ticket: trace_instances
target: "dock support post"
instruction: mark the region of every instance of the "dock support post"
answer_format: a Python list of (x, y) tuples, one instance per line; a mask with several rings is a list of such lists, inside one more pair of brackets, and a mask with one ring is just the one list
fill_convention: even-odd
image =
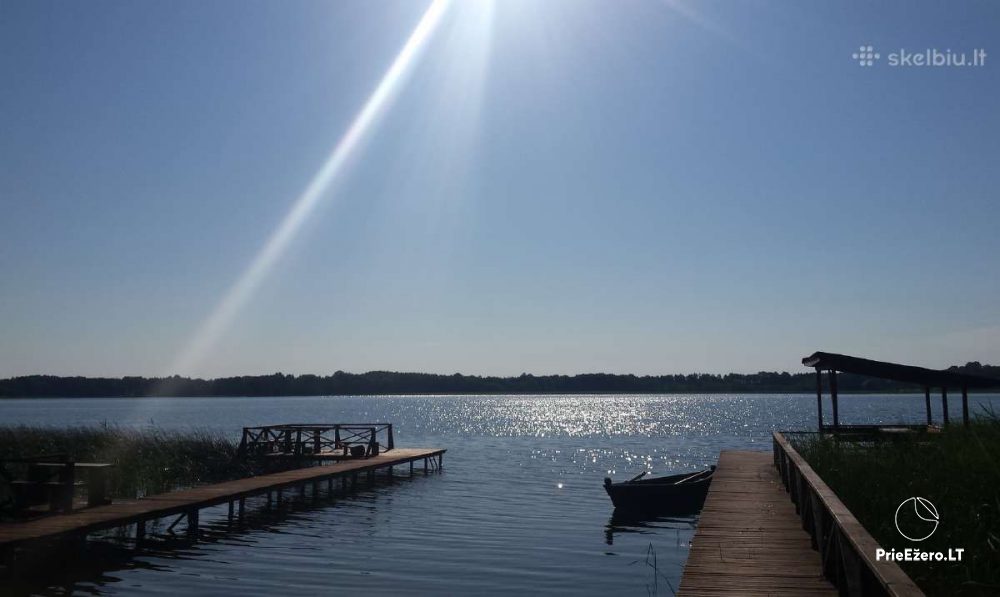
[(822, 393), (822, 371), (817, 366), (816, 371), (816, 383), (817, 401), (818, 423), (818, 431), (821, 433), (823, 429), (823, 416)]
[(145, 520), (141, 520), (136, 523), (135, 545), (136, 549), (140, 549), (144, 541), (145, 535)]
[(968, 405), (968, 391), (967, 387), (962, 387), (962, 403), (963, 423), (964, 427), (968, 428), (970, 424), (969, 418)]
[(829, 372), (830, 376), (830, 387), (832, 403), (833, 420), (833, 424), (835, 431), (839, 431), (838, 391), (837, 378), (837, 373), (834, 369)]
[(329, 495), (332, 496), (334, 490), (333, 483), (333, 477), (328, 477), (327, 482), (327, 489)]
[(348, 480), (346, 475), (342, 476), (341, 477), (341, 489), (346, 492), (347, 488)]
[(15, 548), (11, 547), (0, 549), (0, 561), (3, 565), (8, 579), (13, 578), (15, 573)]
[(438, 455), (438, 469), (439, 471), (443, 469), (443, 452)]
[(198, 533), (199, 519), (199, 510), (195, 508), (187, 513), (188, 524), (187, 525), (187, 534), (189, 537), (196, 538)]
[(245, 497), (240, 497), (238, 501), (238, 518), (241, 523), (244, 520), (245, 512)]
[(409, 476), (412, 477), (414, 473), (414, 464), (412, 460), (409, 463)]
[(947, 387), (942, 387), (942, 397), (943, 419), (944, 424), (946, 427), (949, 423), (949, 416), (947, 398)]
[(273, 499), (272, 496), (272, 492), (268, 490), (267, 495), (267, 508), (270, 509), (272, 508)]
[(925, 404), (927, 425), (930, 426), (932, 425), (932, 414), (931, 409), (930, 390), (930, 386), (925, 386)]
[(393, 467), (391, 464), (388, 468), (388, 477), (391, 478), (393, 477)]
[(227, 521), (231, 524), (234, 518), (234, 513), (235, 503), (232, 499), (228, 503), (228, 512)]

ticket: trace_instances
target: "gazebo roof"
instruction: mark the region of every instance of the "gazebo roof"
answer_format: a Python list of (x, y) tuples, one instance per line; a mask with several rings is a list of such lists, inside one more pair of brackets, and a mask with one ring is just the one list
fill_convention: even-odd
[(1000, 388), (1000, 379), (996, 379), (953, 372), (879, 361), (857, 357), (825, 352), (816, 352), (802, 359), (803, 365), (821, 370), (829, 370), (862, 375), (921, 385), (926, 387), (957, 388)]

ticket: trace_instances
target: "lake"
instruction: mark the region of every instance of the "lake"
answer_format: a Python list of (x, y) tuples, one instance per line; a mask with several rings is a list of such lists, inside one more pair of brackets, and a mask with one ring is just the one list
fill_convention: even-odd
[[(160, 542), (131, 558), (109, 541), (93, 540), (76, 565), (53, 575), (50, 586), (32, 589), (41, 594), (130, 595), (309, 593), (426, 594), (671, 594), (678, 584), (697, 519), (666, 519), (636, 525), (611, 521), (612, 507), (600, 484), (606, 475), (620, 481), (646, 469), (656, 474), (693, 470), (714, 464), (721, 449), (770, 450), (770, 431), (816, 429), (815, 395), (797, 395), (531, 396), (370, 396), (366, 397), (17, 399), (0, 400), (0, 420), (3, 424), (100, 425), (215, 430), (238, 439), (242, 426), (310, 422), (393, 422), (397, 447), (447, 447), (443, 472), (386, 480), (334, 500), (290, 504), (279, 513), (260, 513), (239, 529), (225, 528), (226, 506), (202, 511), (203, 537), (198, 543)], [(843, 395), (839, 403), (842, 423), (921, 422), (924, 417), (923, 395)], [(980, 413), (982, 404), (1000, 406), (1000, 395), (970, 395), (970, 411)], [(960, 397), (950, 396), (951, 418), (960, 422)], [(933, 403), (936, 421), (940, 422), (940, 401)]]

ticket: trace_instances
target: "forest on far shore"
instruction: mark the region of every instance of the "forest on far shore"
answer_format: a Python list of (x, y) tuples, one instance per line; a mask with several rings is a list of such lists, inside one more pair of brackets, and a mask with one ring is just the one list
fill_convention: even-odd
[[(112, 378), (39, 375), (22, 376), (0, 380), (0, 397), (131, 397), (154, 396), (280, 396), (421, 394), (572, 394), (576, 393), (643, 394), (670, 393), (792, 393), (815, 392), (815, 373), (762, 372), (747, 374), (685, 374), (642, 376), (627, 374), (532, 375), (526, 374), (510, 377), (373, 371), (365, 373), (348, 373), (339, 370), (330, 376), (277, 374), (204, 379), (174, 376), (162, 378), (130, 377)], [(921, 390), (912, 385), (842, 373), (837, 379), (840, 392), (912, 392)], [(963, 366), (949, 367), (950, 371), (1000, 379), (1000, 367), (971, 362)]]

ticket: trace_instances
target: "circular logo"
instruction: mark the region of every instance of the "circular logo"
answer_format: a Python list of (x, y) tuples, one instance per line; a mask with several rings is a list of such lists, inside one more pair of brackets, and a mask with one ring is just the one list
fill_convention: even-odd
[(920, 497), (912, 497), (903, 501), (898, 507), (895, 514), (895, 520), (896, 528), (903, 537), (915, 542), (923, 541), (933, 535), (939, 525), (939, 515), (934, 505), (927, 499)]

